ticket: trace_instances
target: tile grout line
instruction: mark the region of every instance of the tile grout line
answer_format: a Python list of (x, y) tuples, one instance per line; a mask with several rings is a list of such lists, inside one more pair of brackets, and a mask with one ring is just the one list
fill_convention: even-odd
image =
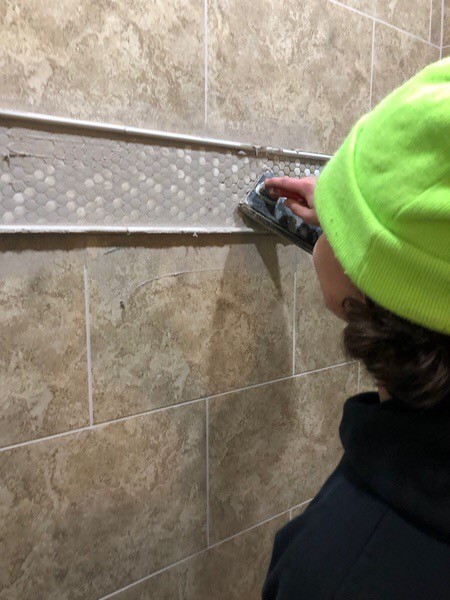
[(313, 497), (312, 497), (298, 504), (291, 507), (290, 511), (292, 511), (301, 507), (309, 503), (313, 500)]
[(0, 452), (35, 444), (67, 436), (73, 434), (100, 429), (109, 425), (122, 422), (129, 420), (178, 408), (185, 407), (189, 405), (197, 404), (206, 400), (206, 398), (211, 399), (232, 394), (289, 380), (298, 379), (303, 377), (321, 372), (338, 368), (356, 363), (358, 361), (352, 360), (316, 369), (283, 377), (276, 379), (226, 391), (215, 394), (152, 409), (138, 413), (136, 413), (87, 426), (65, 431), (40, 438), (33, 439), (6, 446), (0, 447)]
[(87, 265), (84, 265), (84, 281), (85, 303), (86, 340), (87, 365), (88, 385), (89, 415), (89, 421), (91, 427), (94, 423), (93, 396), (92, 377), (91, 343), (90, 320), (89, 279)]
[(429, 27), (429, 39), (430, 43), (432, 39), (432, 26), (433, 8), (433, 4), (434, 0), (430, 0), (430, 8)]
[(372, 109), (373, 103), (373, 86), (374, 66), (375, 44), (375, 36), (376, 24), (374, 20), (373, 23), (372, 37), (371, 60), (371, 67), (370, 80), (369, 103), (370, 109)]
[(206, 400), (206, 540), (207, 548), (211, 547), (210, 546), (210, 502), (209, 479), (209, 397)]
[(130, 589), (137, 585), (146, 581), (187, 561), (206, 553), (210, 549), (217, 547), (228, 541), (232, 540), (281, 516), (290, 512), (289, 510), (285, 510), (258, 523), (250, 527), (217, 542), (206, 548), (168, 565), (146, 576), (108, 594), (99, 598), (98, 600), (107, 600), (114, 597), (118, 594)]
[(209, 61), (208, 52), (208, 45), (209, 41), (208, 30), (208, 0), (204, 0), (204, 122), (205, 130), (207, 125), (208, 119), (208, 59)]
[(221, 540), (210, 545), (210, 549), (217, 547), (224, 543), (233, 539), (241, 535), (249, 532), (283, 515), (287, 515), (289, 513), (289, 509), (286, 509), (275, 515), (273, 515), (245, 529), (225, 538), (221, 539)]
[(441, 11), (441, 22), (440, 43), (440, 58), (441, 60), (443, 55), (444, 41), (444, 30), (445, 10), (445, 0), (442, 0)]
[(375, 22), (379, 23), (396, 30), (407, 35), (425, 43), (434, 47), (439, 48), (439, 46), (429, 41), (424, 38), (410, 32), (381, 19), (372, 15), (370, 15), (352, 7), (348, 6), (344, 4), (338, 0), (327, 0), (331, 3), (341, 7), (355, 13), (365, 17), (371, 19)]
[(296, 322), (297, 300), (297, 285), (298, 281), (297, 276), (297, 269), (298, 265), (297, 258), (298, 252), (295, 248), (294, 273), (293, 284), (294, 288), (293, 295), (293, 305), (292, 328), (292, 375), (295, 375), (296, 355)]
[(294, 517), (293, 516), (293, 511), (297, 509), (310, 503), (313, 499), (314, 498), (309, 498), (309, 499), (302, 502), (301, 503), (294, 506), (289, 509), (289, 513), (290, 517), (289, 519), (291, 522)]

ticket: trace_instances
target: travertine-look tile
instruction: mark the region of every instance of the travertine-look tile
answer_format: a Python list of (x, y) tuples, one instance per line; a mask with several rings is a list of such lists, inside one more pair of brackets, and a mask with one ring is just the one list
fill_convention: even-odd
[(210, 534), (213, 543), (312, 497), (338, 462), (341, 452), (338, 430), (344, 400), (357, 391), (357, 364), (351, 364), (209, 399)]
[(0, 356), (0, 447), (86, 425), (89, 421), (86, 351), (86, 335), (82, 251), (76, 246), (69, 248), (62, 242), (15, 236), (2, 239), (0, 245), (0, 327), (1, 333)]
[(136, 0), (131, 3), (124, 0), (93, 2), (86, 0), (67, 0), (29, 1), (3, 0), (0, 21), (1, 44), (0, 51), (0, 105), (4, 108), (29, 110), (86, 119), (106, 120), (155, 128), (172, 128), (189, 131), (202, 129), (204, 122), (204, 0), (156, 0), (149, 4), (143, 0)]
[(91, 312), (94, 413), (95, 420), (100, 421), (246, 386), (288, 375), (292, 368), (292, 317), (294, 248), (265, 235), (247, 236), (201, 236), (160, 237), (118, 242), (124, 244), (116, 249), (97, 251), (90, 264)]
[(449, 0), (445, 0), (444, 16), (443, 29), (443, 45), (445, 46), (450, 45), (450, 4)]
[(372, 24), (369, 19), (323, 0), (311, 0), (310, 2), (263, 0), (252, 5), (236, 0), (209, 0), (209, 71), (208, 116), (209, 130), (216, 133), (243, 138), (254, 142), (326, 152), (335, 150), (358, 117), (369, 109), (369, 91)]
[(200, 550), (205, 546), (205, 408), (203, 402), (132, 419), (6, 451), (0, 452), (0, 470), (2, 477), (0, 492), (0, 600), (77, 599), (94, 600), (169, 564)]
[(270, 559), (275, 533), (287, 523), (287, 513), (220, 544), (176, 566), (114, 596), (114, 600), (189, 600), (260, 600), (261, 591)]
[(448, 46), (443, 48), (442, 55), (443, 58), (450, 56), (450, 46)]
[(439, 59), (439, 49), (399, 31), (377, 23), (375, 31), (375, 46), (373, 80), (373, 105), (376, 104), (392, 91), (414, 75), (427, 65)]
[(297, 288), (296, 311), (296, 344), (295, 373), (301, 373), (332, 365), (339, 364), (348, 360), (345, 356), (342, 341), (342, 331), (344, 327), (344, 323), (328, 310), (324, 302), (321, 290), (313, 264), (312, 257), (304, 251), (297, 251)]
[(306, 502), (296, 507), (291, 510), (291, 518), (293, 519), (301, 515), (305, 511), (309, 504), (309, 502)]
[(442, 14), (442, 7), (443, 3), (442, 0), (431, 0), (432, 2), (431, 28), (431, 37), (430, 41), (435, 44), (439, 46), (441, 45)]
[(430, 17), (430, 0), (339, 0), (349, 6), (359, 10), (371, 16), (378, 18), (398, 27), (423, 38), (429, 41)]

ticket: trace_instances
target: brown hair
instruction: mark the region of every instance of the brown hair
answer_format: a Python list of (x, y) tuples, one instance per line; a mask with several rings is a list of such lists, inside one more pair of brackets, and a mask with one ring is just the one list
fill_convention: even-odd
[(368, 370), (377, 381), (386, 388), (390, 395), (413, 408), (425, 408), (436, 404), (450, 394), (450, 336), (433, 331), (404, 319), (385, 309), (366, 297), (364, 301), (346, 297), (343, 304), (348, 323), (344, 331), (344, 344), (347, 354), (351, 357), (362, 360)]

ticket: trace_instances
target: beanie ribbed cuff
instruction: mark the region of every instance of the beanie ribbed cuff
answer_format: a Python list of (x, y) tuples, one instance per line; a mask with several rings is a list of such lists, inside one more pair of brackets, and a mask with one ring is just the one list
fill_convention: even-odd
[(321, 225), (337, 258), (352, 281), (360, 290), (380, 305), (398, 315), (433, 330), (450, 334), (450, 309), (449, 305), (450, 283), (450, 270), (448, 262), (430, 254), (393, 234), (374, 215), (358, 187), (354, 166), (355, 149), (367, 115), (357, 123), (344, 143), (326, 167), (318, 181), (315, 194), (316, 207)]

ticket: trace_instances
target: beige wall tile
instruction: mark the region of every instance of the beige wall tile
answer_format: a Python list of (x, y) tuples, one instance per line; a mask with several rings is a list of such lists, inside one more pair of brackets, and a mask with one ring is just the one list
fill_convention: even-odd
[(435, 44), (439, 46), (441, 45), (442, 14), (442, 0), (432, 0), (432, 8), (431, 31), (431, 36), (430, 41)]
[(281, 243), (266, 235), (251, 236), (205, 236), (195, 239), (189, 236), (134, 239), (112, 251), (105, 248), (92, 257), (90, 264), (94, 409), (95, 420), (100, 421), (213, 394), (289, 375), (292, 368), (292, 319), (294, 246)]
[(341, 453), (338, 430), (344, 400), (357, 391), (357, 364), (352, 364), (210, 399), (209, 414), (210, 532), (213, 543), (312, 497), (318, 490), (337, 463)]
[(291, 518), (293, 519), (302, 514), (306, 509), (310, 503), (311, 502), (306, 502), (296, 507), (291, 510)]
[(449, 0), (445, 0), (444, 20), (443, 29), (443, 45), (445, 46), (450, 45), (450, 2)]
[(342, 332), (345, 324), (332, 314), (326, 307), (311, 256), (305, 252), (297, 251), (297, 289), (296, 312), (296, 349), (295, 372), (299, 373), (337, 364), (348, 361), (344, 353), (342, 342)]
[(287, 521), (287, 513), (222, 543), (176, 566), (114, 596), (114, 600), (174, 600), (178, 598), (185, 600), (260, 600), (261, 591), (270, 560), (274, 535)]
[(0, 49), (0, 105), (4, 108), (30, 110), (85, 119), (97, 119), (158, 128), (173, 128), (190, 131), (202, 129), (204, 124), (204, 1), (156, 0), (149, 4), (143, 0), (136, 0), (131, 3), (124, 0), (92, 2), (88, 0), (58, 0), (18, 2), (14, 0), (3, 0), (0, 18), (0, 33), (2, 41)]
[(429, 41), (430, 17), (430, 0), (340, 0), (346, 5), (359, 10), (369, 15), (373, 16), (423, 38)]
[(442, 57), (444, 58), (450, 56), (450, 46), (446, 47), (444, 47), (443, 50)]
[(375, 37), (375, 47), (373, 81), (373, 105), (377, 104), (387, 95), (418, 72), (427, 65), (439, 59), (439, 49), (403, 33), (381, 24), (376, 24)]
[(330, 152), (336, 149), (358, 117), (369, 109), (369, 88), (372, 36), (372, 24), (369, 19), (323, 0), (313, 0), (309, 2), (264, 0), (253, 4), (250, 10), (248, 4), (234, 0), (209, 0), (209, 66), (208, 119), (210, 131), (261, 143), (301, 148), (316, 151)]
[(89, 411), (86, 354), (86, 334), (82, 250), (74, 246), (65, 250), (63, 245), (48, 240), (15, 236), (4, 238), (0, 244), (0, 326), (2, 338), (0, 349), (0, 447), (82, 426), (89, 423)]
[(205, 545), (205, 403), (199, 403), (100, 427), (96, 429), (6, 451), (0, 453), (1, 490), (0, 495), (0, 599), (60, 600), (64, 598), (96, 599), (171, 563), (202, 549)]

